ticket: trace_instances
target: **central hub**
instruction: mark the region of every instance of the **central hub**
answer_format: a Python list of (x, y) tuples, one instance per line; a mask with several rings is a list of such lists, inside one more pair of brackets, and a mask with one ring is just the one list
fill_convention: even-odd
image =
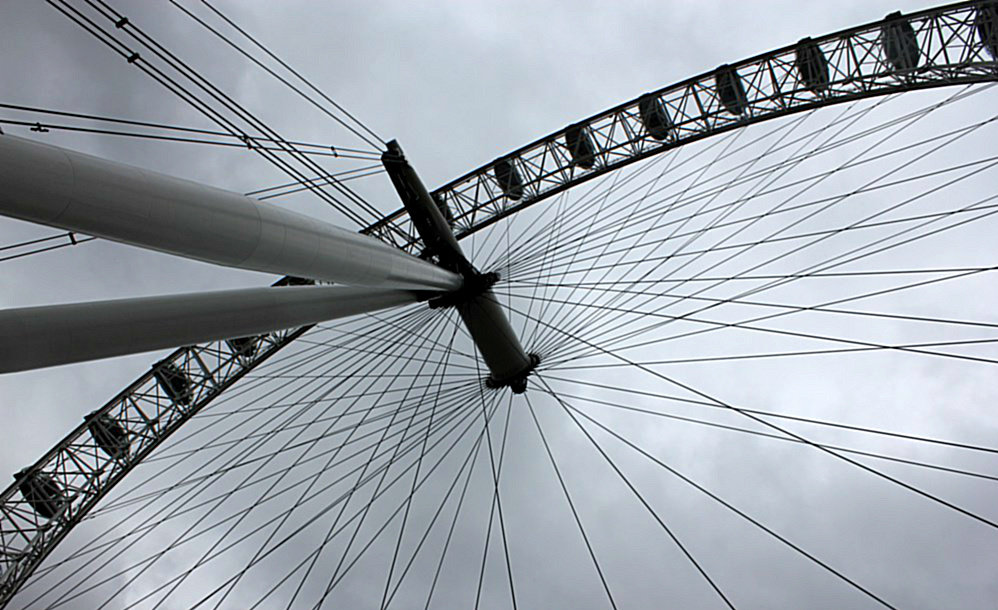
[(460, 289), (429, 299), (429, 307), (433, 309), (457, 306), (476, 297), (490, 290), (492, 286), (496, 284), (500, 278), (498, 273), (492, 272), (488, 273), (476, 273), (463, 276), (464, 282)]
[(445, 217), (405, 157), (398, 143), (393, 140), (387, 144), (387, 150), (382, 156), (382, 161), (415, 227), (426, 247), (424, 254), (432, 258), (442, 267), (459, 274), (465, 279), (461, 289), (430, 299), (430, 308), (455, 307), (490, 372), (485, 382), (489, 388), (510, 387), (515, 394), (526, 391), (527, 378), (539, 363), (539, 357), (525, 352), (492, 290), (499, 277), (494, 273), (480, 273), (465, 256)]

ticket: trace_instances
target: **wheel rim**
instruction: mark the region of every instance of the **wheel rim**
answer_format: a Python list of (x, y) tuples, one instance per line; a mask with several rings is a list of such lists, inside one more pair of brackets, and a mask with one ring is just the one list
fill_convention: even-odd
[[(519, 270), (515, 267), (506, 269), (504, 274), (511, 285), (515, 281), (521, 282), (521, 286), (510, 288), (510, 290), (519, 291), (519, 294), (533, 293), (533, 290), (538, 287), (525, 282), (533, 281), (536, 283), (538, 276), (538, 269), (543, 269), (543, 267), (539, 267), (542, 263), (544, 259), (543, 253), (541, 254), (535, 252), (533, 257), (522, 256), (511, 262), (519, 264)], [(501, 590), (502, 592), (501, 585), (503, 578), (503, 571), (504, 569), (502, 560), (496, 560), (495, 557), (500, 557), (504, 555), (504, 551), (497, 543), (493, 543), (493, 546), (485, 548), (490, 548), (489, 552), (494, 558), (489, 560), (489, 568), (488, 572), (491, 580), (486, 581), (487, 583), (491, 583), (491, 588)], [(541, 286), (540, 288), (548, 288), (549, 292), (547, 293), (553, 296), (548, 296), (534, 297), (534, 301), (532, 305), (539, 308), (547, 307), (549, 312), (553, 308), (564, 304), (560, 301), (571, 300), (571, 292), (567, 298), (566, 298), (563, 292), (560, 296), (558, 292), (550, 287)], [(495, 236), (483, 236), (478, 240), (482, 242), (478, 247), (479, 249), (487, 252), (490, 247), (498, 247), (501, 243), (506, 233), (511, 233), (515, 230), (504, 225), (501, 225), (496, 228)], [(553, 351), (553, 354), (546, 354), (548, 361), (557, 362), (557, 360), (553, 360), (550, 356), (557, 356), (557, 350), (554, 346), (558, 343), (556, 330), (548, 329), (549, 331), (546, 338), (542, 337), (539, 341), (546, 341), (548, 349)], [(602, 310), (602, 313), (609, 315), (622, 315), (626, 312), (621, 312), (611, 308)], [(501, 410), (498, 413), (501, 417), (507, 413), (513, 413), (510, 418), (518, 416), (513, 412), (512, 412), (507, 408), (506, 412)], [(571, 335), (564, 335), (561, 342), (564, 349), (565, 343), (571, 339)], [(604, 247), (610, 248), (612, 244), (609, 245), (598, 242), (595, 247), (599, 252), (599, 248)], [(585, 262), (584, 258), (581, 262), (578, 257), (569, 260), (581, 265)], [(558, 227), (559, 234), (564, 235), (566, 231), (570, 230), (563, 227)], [(592, 581), (597, 583), (595, 590), (595, 595), (600, 593), (599, 581)], [(514, 558), (512, 562), (513, 568), (516, 569), (515, 548), (514, 546), (513, 554)], [(474, 376), (470, 374), (470, 366), (469, 369), (469, 373), (465, 373), (473, 379), (478, 377), (477, 372)], [(529, 425), (531, 420), (526, 420), (526, 430), (530, 430)], [(558, 380), (552, 380), (547, 383), (565, 383)], [(502, 453), (502, 446), (497, 447), (493, 447), (494, 450), (498, 449), (498, 452)], [(561, 254), (567, 258), (572, 256), (571, 251), (567, 254)], [(841, 229), (842, 227), (848, 225), (840, 225), (832, 228), (836, 229)], [(636, 228), (632, 227), (627, 230), (638, 231), (640, 227)], [(554, 209), (557, 204), (553, 204), (546, 209)], [(535, 276), (525, 275), (528, 272), (533, 272)], [(553, 495), (550, 499), (557, 499), (558, 495)], [(578, 342), (576, 342), (575, 348), (580, 349)], [(523, 422), (517, 422), (514, 419), (514, 424), (523, 424)], [(498, 456), (493, 456), (493, 460), (499, 460)], [(563, 398), (566, 400), (577, 400), (573, 398)], [(627, 178), (622, 177), (618, 179), (622, 181)], [(520, 223), (522, 220), (515, 220), (515, 223)], [(606, 307), (617, 307), (617, 305), (610, 305)], [(500, 445), (500, 442), (496, 439), (496, 445)], [(620, 569), (618, 566), (617, 570), (618, 578)], [(628, 252), (633, 255), (635, 252), (631, 250)], [(759, 183), (748, 183), (753, 185), (753, 187)], [(855, 345), (852, 347), (862, 347), (862, 345)], [(600, 199), (594, 195), (595, 200), (597, 201)], [(690, 235), (683, 236), (690, 239), (691, 235)], [(705, 296), (705, 298), (716, 298), (718, 297), (713, 297)], [(561, 357), (569, 357), (567, 353)], [(726, 591), (727, 591), (727, 587), (720, 587)], [(522, 323), (525, 321), (521, 318), (519, 322)], [(591, 577), (596, 573), (590, 573), (589, 576)], [(542, 375), (545, 375), (545, 370), (542, 370)], [(470, 381), (470, 385), (473, 387), (474, 383)], [(706, 593), (710, 593), (710, 589), (708, 588)], [(709, 199), (710, 195), (703, 196)], [(493, 439), (486, 438), (487, 442)], [(505, 596), (509, 595), (508, 591), (506, 591)], [(542, 459), (544, 454), (539, 454)], [(696, 572), (691, 575), (696, 577)], [(611, 228), (606, 231), (611, 231), (614, 229)], [(498, 562), (494, 565), (490, 562)], [(733, 598), (737, 599), (735, 595), (733, 593)], [(705, 295), (709, 295), (711, 293), (704, 293)], [(580, 321), (575, 323), (576, 324), (581, 323), (581, 319)], [(594, 231), (597, 228), (594, 224)], [(530, 267), (530, 263), (535, 266)], [(603, 271), (605, 270), (597, 270), (597, 272)], [(479, 409), (482, 404), (478, 404)], [(579, 271), (580, 276), (583, 272)], [(715, 597), (714, 602), (718, 601)], [(489, 257), (486, 253), (486, 259)], [(589, 318), (584, 318), (582, 320), (586, 320)], [(865, 347), (874, 347), (869, 345)], [(917, 350), (922, 348), (913, 348)], [(567, 394), (567, 392), (562, 392), (563, 394)], [(498, 268), (503, 269), (500, 265)], [(588, 268), (592, 271), (591, 266)], [(627, 294), (625, 293), (616, 293), (619, 294)], [(593, 349), (590, 345), (589, 349)], [(549, 421), (547, 425), (551, 425)], [(501, 438), (505, 438), (504, 434)], [(539, 461), (543, 464), (543, 460)], [(570, 520), (568, 524), (572, 524)], [(474, 575), (474, 571), (472, 571), (472, 575)], [(612, 580), (608, 578), (608, 582)], [(454, 590), (458, 590), (456, 586)], [(604, 606), (605, 604), (605, 600), (603, 600)], [(529, 232), (529, 229), (524, 230)], [(769, 279), (764, 280), (769, 282)], [(544, 343), (539, 344), (544, 346)], [(572, 487), (573, 491), (576, 488)], [(582, 552), (585, 552), (584, 547)], [(773, 137), (780, 137), (777, 135)], [(549, 373), (548, 374), (553, 375), (553, 373)], [(609, 585), (608, 588), (613, 586)], [(519, 277), (517, 274), (519, 271)], [(630, 279), (634, 279), (632, 276)], [(486, 451), (484, 448), (482, 451)], [(529, 322), (530, 318), (527, 319)], [(983, 213), (984, 208), (982, 208)], [(712, 599), (708, 597), (707, 599)]]

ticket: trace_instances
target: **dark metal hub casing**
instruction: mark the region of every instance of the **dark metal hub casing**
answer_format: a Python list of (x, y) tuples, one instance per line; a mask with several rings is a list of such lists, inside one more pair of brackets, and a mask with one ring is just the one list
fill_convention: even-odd
[(491, 288), (499, 278), (495, 273), (481, 274), (465, 256), (444, 215), (406, 159), (398, 143), (392, 140), (382, 157), (382, 161), (415, 227), (426, 247), (424, 254), (434, 257), (440, 266), (462, 275), (465, 284), (459, 290), (430, 298), (430, 307), (455, 307), (478, 349), (490, 373), (486, 381), (487, 387), (498, 388), (508, 386), (517, 394), (525, 391), (527, 377), (540, 361), (536, 355), (526, 353)]

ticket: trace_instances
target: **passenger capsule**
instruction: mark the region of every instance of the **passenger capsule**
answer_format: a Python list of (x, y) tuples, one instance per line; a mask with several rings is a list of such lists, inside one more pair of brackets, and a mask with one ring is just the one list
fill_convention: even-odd
[(665, 140), (669, 135), (673, 128), (673, 124), (663, 104), (655, 94), (647, 94), (639, 99), (638, 105), (640, 118), (644, 127), (651, 136), (657, 140)]
[(978, 8), (975, 20), (975, 26), (981, 42), (993, 58), (998, 59), (998, 3), (992, 2), (983, 4)]
[(814, 93), (820, 93), (828, 87), (829, 81), (828, 63), (826, 58), (818, 45), (809, 38), (800, 40), (795, 50), (795, 66), (801, 83), (809, 90)]
[(93, 413), (85, 417), (85, 421), (93, 439), (100, 448), (112, 458), (119, 459), (128, 456), (130, 443), (128, 431), (116, 420), (106, 414)]
[(39, 516), (48, 519), (55, 517), (63, 508), (67, 501), (58, 484), (47, 474), (40, 472), (32, 472), (28, 467), (13, 475), (18, 488), (25, 500)]
[(455, 224), (455, 218), (448, 204), (435, 192), (430, 195), (449, 227), (453, 228)]
[(519, 200), (523, 197), (523, 182), (519, 172), (516, 167), (514, 161), (510, 158), (498, 160), (494, 165), (493, 169), (496, 179), (500, 188), (508, 199)]
[(737, 71), (729, 66), (725, 65), (718, 68), (714, 76), (716, 90), (719, 98), (725, 110), (731, 114), (736, 115), (742, 115), (745, 111), (747, 107), (747, 100), (743, 85)]
[(894, 71), (905, 71), (914, 69), (918, 66), (920, 57), (918, 42), (913, 28), (907, 19), (903, 19), (901, 12), (895, 12), (884, 18), (887, 22), (883, 27), (881, 33), (881, 41), (887, 63)]
[(260, 336), (250, 336), (237, 338), (227, 339), (226, 343), (235, 356), (252, 357), (256, 353), (259, 343)]
[(587, 129), (584, 125), (574, 125), (567, 128), (565, 132), (565, 139), (566, 145), (570, 152), (574, 164), (585, 169), (591, 169), (595, 163), (595, 149)]
[(163, 362), (154, 368), (154, 375), (163, 391), (169, 396), (174, 403), (184, 405), (189, 405), (193, 398), (193, 393), (190, 380), (177, 366), (169, 362)]

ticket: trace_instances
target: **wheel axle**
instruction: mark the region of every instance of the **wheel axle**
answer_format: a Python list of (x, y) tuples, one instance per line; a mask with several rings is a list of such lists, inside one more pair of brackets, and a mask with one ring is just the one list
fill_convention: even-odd
[(462, 287), (429, 300), (430, 308), (454, 307), (458, 312), (490, 372), (485, 382), (489, 388), (510, 387), (515, 394), (526, 390), (526, 379), (540, 361), (539, 356), (526, 354), (491, 288), (499, 279), (498, 273), (482, 273), (467, 259), (440, 208), (430, 195), (415, 171), (406, 160), (400, 146), (394, 140), (388, 143), (386, 152), (382, 156), (382, 161), (415, 227), (426, 247), (425, 253), (441, 267), (459, 274), (463, 278)]
[(462, 287), (455, 291), (446, 293), (441, 296), (429, 299), (428, 304), (431, 309), (455, 307), (479, 296), (489, 290), (499, 281), (500, 277), (497, 272), (480, 273), (476, 272), (465, 277)]

